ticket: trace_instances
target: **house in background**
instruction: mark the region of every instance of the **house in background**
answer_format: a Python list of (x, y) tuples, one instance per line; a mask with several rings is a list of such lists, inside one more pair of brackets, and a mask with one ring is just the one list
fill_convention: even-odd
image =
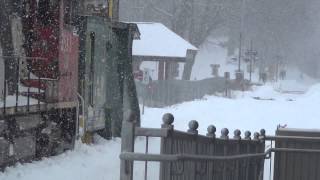
[(140, 33), (140, 39), (133, 40), (133, 72), (140, 72), (145, 69), (148, 69), (150, 75), (153, 80), (163, 80), (182, 79), (189, 80), (191, 71), (198, 49), (194, 46), (172, 31), (162, 24), (158, 23), (147, 22), (145, 23), (137, 23), (138, 28)]

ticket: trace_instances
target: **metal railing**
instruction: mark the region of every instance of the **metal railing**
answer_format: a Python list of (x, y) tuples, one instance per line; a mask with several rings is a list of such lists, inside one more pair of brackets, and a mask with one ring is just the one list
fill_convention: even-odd
[[(7, 114), (7, 108), (14, 108), (14, 112), (18, 112), (18, 106), (25, 106), (27, 112), (29, 112), (32, 98), (30, 94), (31, 94), (31, 89), (29, 85), (27, 88), (27, 101), (25, 105), (21, 105), (20, 102), (21, 93), (20, 90), (21, 80), (26, 80), (30, 81), (34, 75), (33, 76), (32, 69), (31, 65), (27, 61), (39, 62), (47, 60), (46, 58), (36, 57), (6, 56), (0, 56), (0, 59), (4, 60), (3, 67), (3, 74), (0, 76), (4, 76), (2, 84), (3, 88), (2, 93), (3, 104), (2, 109), (3, 116)], [(15, 101), (14, 105), (8, 104), (7, 99), (9, 95), (15, 96)], [(39, 86), (41, 85), (41, 77), (36, 77), (35, 75), (34, 79), (37, 79)], [(38, 109), (40, 109), (41, 102), (39, 97), (37, 103)], [(7, 74), (6, 69), (9, 68), (13, 73)], [(41, 91), (40, 87), (36, 91), (40, 96)], [(5, 61), (11, 61), (10, 65)]]

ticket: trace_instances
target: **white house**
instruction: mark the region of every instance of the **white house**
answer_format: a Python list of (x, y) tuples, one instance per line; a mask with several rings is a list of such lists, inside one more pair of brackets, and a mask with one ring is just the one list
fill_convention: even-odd
[(197, 48), (162, 24), (161, 23), (147, 22), (143, 22), (139, 23), (136, 23), (140, 32), (140, 39), (133, 40), (133, 70), (136, 71), (148, 69), (152, 72), (149, 72), (153, 80), (162, 80), (177, 79), (181, 79), (185, 64), (189, 62), (193, 64), (194, 62), (195, 56), (198, 50)]

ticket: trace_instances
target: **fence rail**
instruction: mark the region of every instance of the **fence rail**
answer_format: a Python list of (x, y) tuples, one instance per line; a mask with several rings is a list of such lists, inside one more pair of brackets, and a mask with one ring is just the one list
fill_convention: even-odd
[[(220, 156), (197, 155), (183, 154), (176, 154), (172, 155), (168, 154), (169, 155), (154, 154), (134, 153), (123, 153), (120, 155), (120, 159), (134, 161), (153, 161), (157, 162), (176, 161), (188, 161), (186, 160), (195, 161), (204, 161), (225, 160), (237, 160), (253, 158), (267, 158), (270, 153), (273, 152), (289, 151), (296, 152), (305, 152), (304, 150), (286, 149), (268, 149), (267, 151), (263, 153), (247, 154), (236, 155)], [(316, 152), (320, 153), (320, 151), (306, 151), (312, 153)]]

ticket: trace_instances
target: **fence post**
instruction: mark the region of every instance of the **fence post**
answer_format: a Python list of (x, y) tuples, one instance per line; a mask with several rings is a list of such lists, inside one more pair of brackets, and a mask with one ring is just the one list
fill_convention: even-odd
[[(209, 155), (213, 155), (217, 152), (215, 152), (216, 140), (216, 127), (213, 125), (209, 125), (207, 129), (207, 137), (211, 138), (210, 149), (208, 152)], [(207, 178), (209, 178), (209, 177), (214, 180), (216, 176), (217, 176), (215, 172), (216, 170), (216, 164), (218, 167), (218, 164), (214, 161), (209, 161), (208, 165), (207, 166)]]
[[(250, 168), (251, 164), (250, 166), (250, 160), (246, 159), (246, 166), (245, 179), (248, 180), (249, 178), (249, 174)], [(246, 131), (245, 134), (245, 140), (250, 141), (251, 141), (251, 133), (250, 131)], [(246, 145), (246, 152), (247, 154), (251, 153), (250, 148), (250, 142), (247, 142)]]
[(229, 93), (230, 77), (230, 72), (226, 72), (224, 73), (225, 83), (225, 97), (229, 97), (230, 96)]
[[(198, 145), (197, 141), (198, 131), (199, 123), (195, 120), (191, 120), (188, 125), (189, 127), (188, 131), (187, 132), (193, 135), (192, 144), (192, 154), (198, 155)], [(189, 176), (191, 180), (197, 180), (197, 176), (198, 162), (190, 162), (190, 172)]]
[(193, 121), (190, 121), (188, 125), (189, 127), (188, 131), (187, 132), (191, 134), (198, 135), (198, 130), (197, 130), (199, 126), (199, 123), (195, 120), (191, 120)]
[[(135, 134), (134, 136), (135, 128), (135, 123), (134, 123), (136, 118), (134, 114), (132, 113), (131, 112), (128, 119), (124, 119), (122, 123), (122, 127), (121, 136), (122, 137), (121, 144), (121, 152), (134, 152), (134, 140)], [(133, 161), (123, 160), (121, 160), (120, 167), (120, 180), (133, 180)]]
[[(234, 131), (234, 139), (238, 140), (237, 141), (236, 152), (238, 154), (242, 153), (240, 151), (241, 135), (241, 131), (238, 129)], [(235, 175), (235, 179), (239, 180), (240, 179), (239, 175), (240, 177), (240, 160), (236, 160), (236, 166)]]
[[(252, 159), (254, 167), (254, 178), (258, 180), (259, 180), (258, 177), (259, 176), (258, 169), (259, 171), (258, 164), (258, 160), (256, 159)], [(255, 132), (254, 135), (254, 139), (256, 142), (255, 147), (253, 151), (253, 153), (259, 152), (258, 147), (260, 142), (259, 140), (260, 134), (257, 132)]]
[(221, 139), (225, 139), (225, 140), (229, 139), (229, 135), (228, 137), (229, 133), (229, 130), (226, 128), (225, 128), (221, 130)]
[[(245, 140), (251, 140), (251, 132), (250, 131), (246, 131), (245, 134)], [(248, 151), (248, 153), (249, 153), (249, 152)]]
[[(260, 147), (259, 145), (259, 149), (260, 153), (262, 151), (264, 151), (265, 147), (266, 129), (265, 131), (265, 129), (261, 129), (260, 133), (260, 137), (259, 137), (261, 145)], [(259, 168), (260, 166), (259, 173), (259, 180), (263, 180), (264, 168), (264, 159), (259, 159)], [(270, 159), (271, 161), (271, 158)]]
[[(161, 162), (160, 165), (160, 180), (170, 180), (172, 176), (172, 162)], [(167, 154), (169, 150), (171, 154), (172, 152), (172, 140), (171, 132), (168, 137), (164, 138), (161, 138), (160, 150), (160, 154)], [(166, 128), (171, 130), (169, 131), (173, 131), (174, 127), (173, 124), (174, 120), (174, 116), (172, 114), (168, 113), (166, 114), (164, 114), (162, 118), (163, 123), (161, 127), (162, 128)]]
[[(225, 128), (221, 130), (221, 139), (223, 139), (226, 141), (222, 144), (224, 144), (223, 155), (226, 156), (228, 152), (228, 144), (227, 142), (229, 138), (229, 130), (226, 128)], [(222, 180), (227, 180), (227, 164), (224, 160), (223, 165), (223, 175)]]
[(208, 131), (207, 136), (208, 137), (215, 139), (216, 137), (216, 133), (215, 135), (216, 131), (216, 127), (214, 125), (210, 125), (207, 129), (207, 133)]

